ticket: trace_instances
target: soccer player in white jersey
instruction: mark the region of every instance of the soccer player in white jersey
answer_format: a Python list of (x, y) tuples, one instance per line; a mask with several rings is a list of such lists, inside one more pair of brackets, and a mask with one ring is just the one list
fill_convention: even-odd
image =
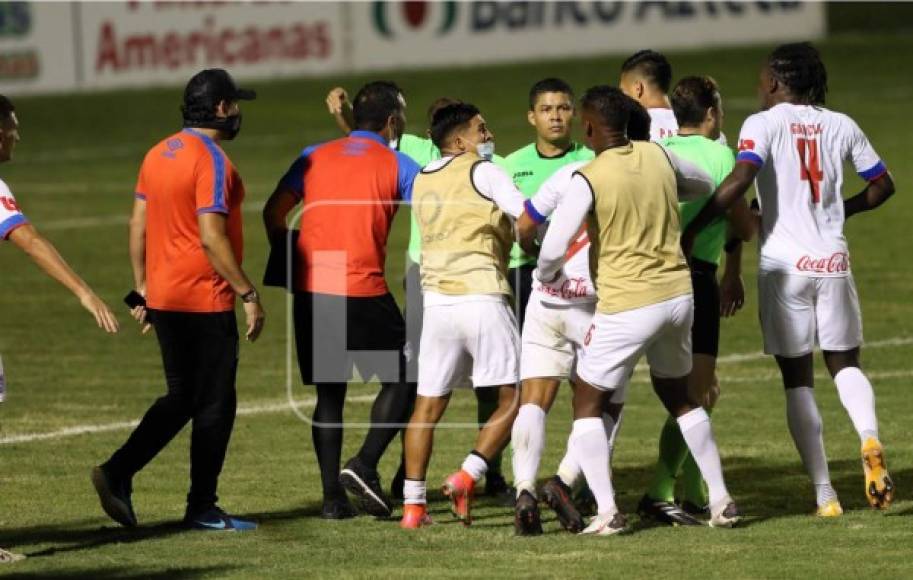
[(685, 187), (677, 162), (658, 144), (631, 142), (626, 135), (631, 100), (614, 87), (602, 86), (590, 88), (582, 99), (583, 126), (598, 157), (573, 175), (555, 211), (539, 253), (538, 279), (553, 283), (560, 275), (564, 254), (585, 220), (591, 237), (593, 268), (597, 294), (596, 312), (581, 348), (574, 398), (574, 424), (569, 442), (598, 503), (598, 514), (582, 534), (610, 535), (626, 530), (626, 519), (616, 506), (610, 473), (608, 440), (602, 418), (606, 398), (627, 383), (639, 359), (646, 354), (654, 389), (669, 413), (677, 417), (683, 435), (709, 487), (713, 526), (732, 526), (741, 518), (724, 482), (720, 460), (707, 413), (688, 389), (687, 378), (691, 368), (691, 328), (693, 303), (690, 274), (679, 244), (678, 198), (687, 199), (710, 192), (714, 181), (705, 174), (698, 187)]
[(511, 218), (516, 219), (523, 211), (524, 197), (504, 170), (482, 157), (494, 138), (477, 108), (465, 102), (445, 106), (434, 114), (430, 135), (443, 157), (426, 165), (414, 180), (412, 201), (422, 238), (421, 275), (424, 298), (423, 327), (418, 367), (418, 396), (405, 436), (405, 473), (403, 528), (419, 528), (431, 523), (426, 510), (426, 475), (436, 426), (447, 407), (452, 389), (467, 383), (471, 376), (473, 388), (497, 389), (498, 407), (477, 435), (474, 447), (458, 471), (447, 477), (442, 490), (451, 499), (453, 513), (467, 525), (471, 524), (471, 506), (476, 482), (488, 471), (489, 461), (506, 446), (517, 409), (516, 401), (520, 343), (516, 317), (507, 302), (511, 294), (507, 271), (510, 248), (514, 238)]
[[(741, 130), (736, 167), (681, 237), (687, 253), (697, 232), (744, 194), (754, 181), (760, 199), (761, 217), (759, 272), (759, 305), (765, 352), (776, 357), (786, 390), (787, 423), (803, 463), (815, 486), (818, 516), (840, 516), (842, 508), (830, 480), (822, 435), (822, 421), (814, 398), (813, 349), (817, 340), (841, 400), (860, 438), (867, 500), (875, 509), (889, 507), (895, 490), (887, 471), (883, 447), (879, 440), (873, 388), (860, 367), (862, 327), (859, 303), (851, 271), (843, 223), (849, 216), (878, 207), (894, 193), (894, 184), (887, 169), (857, 124), (849, 116), (823, 108), (827, 87), (826, 70), (817, 50), (807, 42), (780, 46), (770, 54), (761, 72), (759, 90), (763, 111), (747, 118)], [(844, 161), (850, 161), (867, 185), (859, 194), (844, 200), (841, 195)]]
[[(118, 332), (118, 322), (110, 309), (80, 277), (74, 272), (49, 241), (41, 235), (20, 210), (16, 200), (6, 183), (0, 179), (0, 241), (11, 241), (28, 255), (43, 271), (66, 287), (79, 299), (81, 304), (93, 317), (99, 327), (110, 333)], [(14, 148), (19, 140), (19, 125), (12, 102), (5, 96), (0, 95), (0, 163), (11, 161)], [(24, 556), (0, 549), (0, 564), (21, 560)], [(5, 382), (0, 364), (0, 382)]]
[[(595, 310), (596, 296), (590, 273), (588, 234), (583, 228), (568, 249), (561, 275), (556, 282), (546, 284), (535, 278), (526, 313), (527, 323), (523, 330), (520, 367), (521, 389), (520, 407), (512, 431), (514, 476), (517, 495), (515, 510), (515, 532), (519, 535), (537, 535), (542, 533), (535, 483), (538, 469), (544, 449), (546, 416), (553, 403), (562, 380), (571, 380), (573, 366)], [(563, 166), (541, 185), (534, 197), (524, 203), (525, 211), (518, 221), (521, 241), (531, 255), (537, 251), (532, 243), (538, 225), (543, 224), (559, 202), (574, 172), (590, 161), (576, 161)], [(543, 486), (543, 495), (565, 529), (577, 533), (585, 527), (580, 512), (571, 499), (571, 488), (581, 474), (579, 465), (569, 450), (556, 475)], [(607, 403), (603, 418), (611, 446), (614, 442), (625, 393), (625, 389), (619, 389)], [(645, 109), (632, 100), (632, 117), (628, 126), (628, 136), (633, 140), (649, 140), (650, 118)]]
[(679, 127), (672, 108), (668, 93), (671, 87), (672, 75), (671, 65), (663, 54), (652, 50), (641, 50), (628, 57), (622, 65), (619, 87), (625, 94), (634, 99), (646, 108), (651, 117), (650, 140), (657, 141), (676, 135)]

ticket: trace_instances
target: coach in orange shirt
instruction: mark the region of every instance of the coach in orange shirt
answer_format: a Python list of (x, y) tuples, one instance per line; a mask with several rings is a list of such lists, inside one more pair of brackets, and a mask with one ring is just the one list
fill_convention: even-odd
[(242, 301), (247, 321), (246, 339), (256, 341), (265, 320), (257, 292), (241, 268), (243, 243), (241, 206), (245, 191), (237, 170), (220, 147), (219, 141), (234, 139), (240, 128), (241, 116), (238, 101), (255, 99), (255, 92), (239, 89), (225, 70), (208, 68), (191, 78), (184, 92), (183, 130), (162, 140), (147, 153), (140, 170), (130, 225), (129, 248), (137, 292), (145, 297), (145, 306), (136, 306), (132, 313), (147, 331), (151, 322), (161, 347), (168, 392), (153, 404), (124, 445), (105, 463), (93, 470), (92, 478), (105, 512), (126, 527), (137, 524), (131, 501), (131, 478), (155, 457), (188, 422), (192, 421), (191, 450), (191, 484), (184, 521), (189, 527), (210, 530), (248, 530), (256, 524), (230, 516), (217, 506), (216, 488), (232, 430), (236, 409), (235, 379), (238, 360), (238, 332), (234, 309), (236, 294)]
[[(388, 517), (393, 507), (380, 487), (377, 462), (408, 417), (415, 397), (415, 385), (406, 384), (404, 363), (405, 323), (384, 279), (387, 238), (399, 202), (410, 200), (412, 183), (420, 168), (413, 160), (390, 147), (404, 132), (406, 103), (398, 87), (390, 82), (373, 82), (362, 87), (354, 101), (355, 129), (346, 137), (306, 148), (288, 170), (264, 208), (264, 221), (272, 244), (284, 244), (287, 233), (286, 216), (299, 204), (303, 204), (298, 245), (294, 305), (294, 315), (298, 360), (303, 383), (316, 385), (317, 395), (312, 434), (321, 474), (324, 498), (323, 518), (336, 519), (354, 516), (354, 511), (343, 488), (354, 494), (365, 511), (374, 516)], [(354, 365), (366, 381), (376, 374), (383, 385), (371, 410), (371, 427), (359, 452), (340, 470), (343, 410), (348, 382)]]

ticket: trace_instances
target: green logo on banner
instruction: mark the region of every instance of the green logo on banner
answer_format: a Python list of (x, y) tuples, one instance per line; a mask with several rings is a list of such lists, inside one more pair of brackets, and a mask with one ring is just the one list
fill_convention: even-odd
[[(409, 29), (418, 30), (428, 26), (428, 21), (432, 12), (438, 12), (439, 23), (436, 27), (435, 34), (439, 36), (450, 32), (456, 22), (457, 2), (452, 0), (444, 2), (412, 1), (397, 2), (377, 1), (373, 2), (373, 15), (374, 25), (381, 36), (391, 39), (396, 36), (395, 30)], [(432, 3), (436, 8), (431, 8)]]

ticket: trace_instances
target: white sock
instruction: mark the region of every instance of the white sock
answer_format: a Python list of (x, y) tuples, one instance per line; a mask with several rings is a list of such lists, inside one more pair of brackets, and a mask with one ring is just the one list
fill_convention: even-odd
[(579, 462), (587, 482), (597, 501), (598, 511), (600, 515), (612, 514), (617, 512), (609, 465), (609, 458), (608, 439), (606, 435), (602, 418), (575, 419), (571, 435), (571, 440), (576, 458)]
[(709, 416), (703, 408), (699, 407), (677, 418), (682, 435), (708, 487), (709, 493), (709, 504), (715, 505), (725, 500), (729, 495), (724, 481), (719, 453), (713, 434)]
[(484, 476), (488, 469), (488, 463), (483, 457), (475, 452), (471, 452), (466, 458), (462, 464), (461, 469), (467, 472), (472, 477), (474, 481), (479, 481)]
[(831, 485), (823, 441), (823, 424), (815, 401), (814, 392), (811, 387), (798, 387), (786, 389), (787, 415), (788, 427), (793, 438), (803, 464), (815, 487), (818, 506), (823, 505), (828, 500), (836, 497)]
[(856, 367), (846, 367), (837, 373), (834, 378), (841, 402), (849, 415), (862, 443), (869, 438), (878, 439), (878, 429), (875, 405), (875, 396), (870, 382), (860, 369)]
[(512, 461), (515, 488), (518, 498), (522, 491), (526, 491), (536, 497), (535, 489), (536, 477), (545, 444), (546, 414), (542, 408), (535, 404), (524, 404), (520, 408), (512, 429), (511, 443), (513, 448)]
[[(582, 473), (580, 465), (575, 456), (569, 440), (569, 442), (566, 454), (562, 459), (557, 472), (558, 477), (569, 487), (573, 487), (577, 484)], [(623, 413), (619, 415), (618, 423), (608, 414), (603, 414), (602, 419), (605, 431), (608, 439), (609, 451), (609, 463), (610, 469), (614, 451), (615, 442), (619, 430)]]
[(426, 481), (422, 480), (415, 480), (405, 479), (404, 484), (404, 504), (408, 505), (413, 504), (422, 505), (426, 505)]

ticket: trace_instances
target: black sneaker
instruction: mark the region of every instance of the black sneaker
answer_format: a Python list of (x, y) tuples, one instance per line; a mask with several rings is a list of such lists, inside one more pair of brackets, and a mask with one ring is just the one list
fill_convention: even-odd
[(349, 502), (348, 498), (345, 497), (341, 498), (325, 498), (323, 503), (321, 517), (330, 520), (340, 520), (353, 518), (357, 515), (357, 511), (353, 505)]
[(575, 506), (582, 516), (593, 516), (597, 515), (597, 505), (595, 497), (586, 483), (585, 482), (573, 496), (573, 501)]
[(127, 527), (136, 527), (137, 521), (131, 500), (132, 488), (131, 480), (120, 480), (109, 475), (103, 467), (97, 466), (92, 469), (91, 479), (97, 493), (103, 509), (107, 515), (117, 522)]
[(642, 517), (647, 518), (663, 523), (674, 526), (702, 526), (702, 522), (686, 512), (673, 502), (656, 500), (646, 495), (639, 502), (637, 510)]
[(404, 493), (405, 471), (404, 463), (401, 463), (391, 483), (390, 496), (396, 500), (404, 500)]
[(501, 473), (497, 472), (487, 472), (484, 492), (485, 496), (497, 499), (499, 504), (506, 507), (514, 507), (516, 499), (515, 491), (507, 482)]
[(237, 532), (254, 530), (258, 527), (255, 522), (234, 517), (228, 514), (218, 506), (213, 505), (207, 509), (192, 512), (188, 509), (184, 519), (184, 524), (190, 528), (205, 531)]
[(514, 522), (515, 534), (519, 536), (527, 536), (540, 535), (543, 533), (537, 499), (528, 492), (524, 490), (516, 500), (515, 505), (515, 518)]
[(578, 533), (584, 529), (584, 520), (571, 499), (571, 490), (561, 479), (556, 476), (547, 481), (542, 489), (544, 497), (550, 508), (554, 510), (560, 523), (564, 529), (573, 533)]
[(342, 486), (357, 499), (362, 510), (375, 517), (386, 518), (392, 516), (392, 503), (385, 495), (381, 487), (377, 471), (364, 466), (360, 459), (356, 456), (348, 461), (340, 473), (339, 481)]

